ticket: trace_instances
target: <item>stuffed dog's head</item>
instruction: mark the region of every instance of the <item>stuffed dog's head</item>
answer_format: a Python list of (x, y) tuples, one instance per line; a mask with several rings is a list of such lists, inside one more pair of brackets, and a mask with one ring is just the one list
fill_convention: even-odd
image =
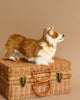
[(64, 34), (59, 33), (54, 30), (54, 26), (49, 26), (51, 27), (46, 27), (43, 32), (44, 36), (45, 38), (46, 36), (46, 40), (50, 43), (48, 44), (53, 44), (53, 42), (56, 43), (60, 42), (64, 40)]

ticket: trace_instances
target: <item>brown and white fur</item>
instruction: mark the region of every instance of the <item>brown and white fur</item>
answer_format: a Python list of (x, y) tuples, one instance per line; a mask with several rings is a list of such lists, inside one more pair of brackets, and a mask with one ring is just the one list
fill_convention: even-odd
[(56, 51), (57, 43), (63, 41), (64, 39), (64, 34), (58, 33), (54, 30), (54, 26), (49, 27), (45, 28), (43, 32), (43, 36), (40, 40), (30, 39), (27, 38), (18, 34), (14, 34), (9, 37), (9, 39), (6, 44), (6, 48), (7, 52), (6, 54), (6, 58), (13, 60), (18, 60), (23, 57), (29, 61), (29, 62), (33, 62), (38, 65), (48, 65), (48, 63), (52, 63), (55, 61), (52, 59), (54, 56)]

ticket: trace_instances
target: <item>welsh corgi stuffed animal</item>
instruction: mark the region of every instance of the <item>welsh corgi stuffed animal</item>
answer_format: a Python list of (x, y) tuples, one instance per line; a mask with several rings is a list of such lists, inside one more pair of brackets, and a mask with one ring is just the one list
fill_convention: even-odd
[(40, 40), (30, 39), (18, 34), (14, 34), (9, 37), (9, 39), (6, 44), (6, 48), (7, 52), (6, 54), (6, 58), (13, 60), (19, 60), (19, 59), (24, 57), (26, 59), (30, 62), (32, 62), (38, 65), (48, 65), (48, 63), (52, 63), (54, 62), (53, 58), (55, 54), (57, 45), (57, 43), (63, 41), (64, 39), (64, 34), (58, 33), (54, 30), (54, 26), (52, 26), (45, 28), (43, 31), (43, 35), (41, 39)]

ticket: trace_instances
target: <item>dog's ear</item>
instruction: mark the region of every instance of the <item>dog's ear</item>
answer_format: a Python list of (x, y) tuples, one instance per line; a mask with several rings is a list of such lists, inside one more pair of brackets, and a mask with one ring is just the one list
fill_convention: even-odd
[(50, 31), (49, 29), (49, 34), (52, 35), (54, 34), (54, 30), (52, 28)]
[(47, 28), (44, 28), (43, 32), (44, 34), (48, 32), (51, 28), (49, 27), (45, 27)]
[(52, 26), (51, 27), (54, 31), (54, 26)]
[(54, 34), (54, 26), (50, 26), (49, 34), (52, 35)]
[[(54, 26), (50, 26), (45, 28), (44, 28), (43, 32), (44, 34), (48, 33), (51, 35), (53, 35), (54, 31)], [(50, 32), (51, 33), (49, 33), (49, 32)]]

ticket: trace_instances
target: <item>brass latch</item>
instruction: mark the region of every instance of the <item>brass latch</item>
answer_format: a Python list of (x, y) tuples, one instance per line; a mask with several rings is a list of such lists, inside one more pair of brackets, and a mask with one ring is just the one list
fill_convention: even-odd
[(22, 87), (24, 87), (26, 83), (26, 77), (20, 77), (20, 82)]
[(60, 84), (62, 77), (62, 72), (58, 72), (57, 74), (56, 72), (57, 78), (57, 80)]

